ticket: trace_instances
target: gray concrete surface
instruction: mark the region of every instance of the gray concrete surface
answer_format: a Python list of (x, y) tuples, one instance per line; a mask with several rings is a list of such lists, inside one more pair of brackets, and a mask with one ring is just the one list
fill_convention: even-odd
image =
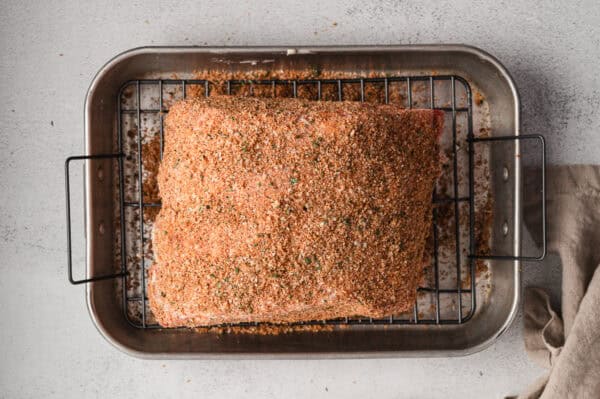
[[(63, 173), (62, 164), (65, 156), (82, 152), (83, 101), (88, 84), (99, 67), (116, 53), (141, 45), (247, 45), (461, 43), (476, 45), (496, 55), (513, 74), (522, 95), (524, 133), (545, 133), (549, 143), (549, 159), (555, 163), (598, 163), (600, 159), (600, 75), (596, 73), (600, 46), (600, 3), (591, 0), (572, 5), (562, 1), (466, 1), (331, 1), (172, 1), (34, 2), (1, 0), (0, 11), (0, 398), (80, 397), (288, 397), (497, 398), (516, 393), (543, 372), (530, 363), (523, 352), (520, 317), (498, 342), (483, 352), (465, 358), (316, 361), (152, 361), (133, 359), (115, 350), (95, 331), (85, 308), (83, 287), (70, 286), (66, 279)], [(560, 271), (556, 257), (540, 265), (524, 265), (525, 282), (550, 287), (556, 298)], [(74, 223), (81, 223), (80, 212), (75, 212)]]

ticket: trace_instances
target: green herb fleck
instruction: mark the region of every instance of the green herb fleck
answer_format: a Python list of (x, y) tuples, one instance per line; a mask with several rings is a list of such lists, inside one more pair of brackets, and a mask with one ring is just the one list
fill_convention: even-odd
[(211, 272), (209, 276), (212, 278), (216, 278), (216, 275), (212, 273)]
[(313, 262), (312, 261), (311, 257), (305, 257), (304, 260), (307, 265), (309, 265)]
[(321, 66), (319, 65), (313, 65), (310, 67), (311, 71), (312, 77), (317, 77), (321, 75)]
[(275, 273), (274, 273), (270, 276), (273, 276), (271, 277), (277, 279), (281, 277), (279, 274)]
[(290, 182), (292, 185), (296, 185), (298, 183), (298, 179), (294, 177), (293, 176), (290, 180)]
[(239, 267), (235, 267), (235, 273), (238, 274), (239, 274), (240, 270), (240, 268)]

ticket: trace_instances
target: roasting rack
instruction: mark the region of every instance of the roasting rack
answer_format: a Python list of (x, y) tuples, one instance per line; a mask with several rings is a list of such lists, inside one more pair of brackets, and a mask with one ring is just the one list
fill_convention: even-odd
[[(234, 94), (240, 86), (250, 87), (250, 95), (254, 87), (270, 88), (274, 97), (279, 92), (277, 88), (286, 87), (287, 96), (296, 97), (303, 87), (311, 87), (315, 100), (321, 100), (325, 91), (336, 93), (334, 100), (343, 101), (347, 86), (359, 87), (360, 101), (365, 101), (365, 92), (370, 87), (376, 87), (383, 92), (382, 101), (389, 104), (392, 90), (396, 90), (402, 84), (404, 108), (415, 108), (413, 88), (415, 84), (426, 85), (429, 102), (420, 101), (417, 107), (442, 110), (451, 121), (450, 127), (444, 132), (452, 135), (452, 153), (451, 162), (452, 185), (449, 196), (439, 197), (434, 191), (432, 200), (436, 205), (444, 203), (452, 207), (456, 287), (444, 288), (440, 286), (438, 207), (433, 207), (432, 235), (433, 239), (432, 257), (433, 261), (431, 284), (418, 287), (419, 295), (429, 295), (435, 307), (431, 317), (420, 317), (418, 301), (410, 313), (382, 318), (349, 317), (330, 320), (318, 320), (296, 323), (305, 325), (322, 324), (371, 324), (442, 325), (466, 323), (471, 319), (477, 308), (476, 291), (476, 261), (493, 259), (531, 261), (544, 259), (546, 251), (545, 168), (545, 141), (542, 135), (528, 135), (476, 137), (473, 131), (473, 101), (471, 88), (464, 78), (454, 75), (433, 75), (366, 78), (283, 80), (276, 79), (250, 80), (228, 80), (224, 82), (227, 94)], [(145, 133), (141, 127), (145, 115), (154, 115), (159, 121), (160, 153), (164, 147), (163, 120), (169, 109), (163, 94), (166, 88), (176, 88), (185, 99), (190, 91), (209, 96), (214, 89), (215, 82), (199, 79), (142, 79), (125, 82), (118, 94), (117, 103), (117, 153), (69, 157), (65, 162), (67, 207), (68, 275), (71, 284), (91, 283), (108, 279), (120, 279), (122, 284), (122, 300), (125, 316), (130, 324), (141, 329), (160, 328), (149, 316), (146, 293), (147, 245), (148, 235), (143, 209), (160, 207), (160, 202), (146, 202), (144, 196), (144, 165), (143, 142)], [(542, 177), (542, 220), (543, 240), (541, 254), (529, 256), (477, 253), (478, 246), (475, 229), (475, 181), (474, 174), (475, 150), (481, 142), (490, 145), (498, 142), (532, 140), (538, 141), (541, 147)], [(73, 276), (72, 265), (69, 166), (72, 161), (113, 158), (118, 164), (118, 184), (120, 251), (120, 270), (115, 273), (76, 280)], [(123, 125), (123, 118), (133, 118), (136, 128), (137, 151), (134, 157), (136, 163), (137, 185), (128, 183), (125, 177), (125, 159), (131, 156), (123, 146), (126, 130)], [(139, 218), (136, 235), (140, 241), (136, 245), (138, 264), (133, 266), (128, 260), (128, 242), (125, 212), (132, 208), (138, 210)], [(457, 149), (465, 143), (468, 148), (468, 195), (459, 195), (459, 168)], [(460, 220), (462, 202), (468, 204), (468, 214), (467, 255), (461, 253), (462, 226)], [(441, 296), (453, 296), (456, 303), (456, 311), (450, 315), (441, 313)], [(436, 86), (439, 82), (450, 86), (450, 104), (440, 102), (436, 97)], [(144, 105), (142, 91), (151, 87), (155, 88), (159, 96), (156, 104)], [(462, 142), (457, 133), (457, 119), (460, 115), (466, 119), (466, 140)], [(141, 294), (133, 294), (127, 289), (129, 281), (134, 277), (140, 281)], [(127, 308), (136, 303), (140, 313), (138, 318), (132, 318)], [(125, 107), (123, 97), (128, 93), (134, 96), (133, 107)], [(466, 96), (465, 101), (457, 101), (457, 88)], [(253, 326), (258, 323), (240, 323), (235, 326)], [(461, 265), (467, 259), (466, 277)], [(127, 200), (133, 194), (138, 197), (134, 200)], [(463, 287), (463, 281), (469, 282), (468, 288)]]

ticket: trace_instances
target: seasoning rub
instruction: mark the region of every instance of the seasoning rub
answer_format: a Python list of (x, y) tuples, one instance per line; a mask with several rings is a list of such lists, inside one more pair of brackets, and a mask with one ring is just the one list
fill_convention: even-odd
[(425, 244), (430, 228), (432, 191), (440, 169), (438, 142), (443, 122), (443, 112), (427, 110), (402, 110), (396, 106), (346, 102), (321, 102), (293, 99), (265, 99), (218, 96), (185, 100), (172, 106), (166, 119), (164, 156), (159, 169), (158, 182), (162, 206), (153, 229), (153, 245), (156, 260), (149, 272), (148, 292), (151, 309), (161, 326), (203, 326), (250, 321), (287, 322), (358, 315), (375, 317), (404, 312), (412, 307), (424, 261)]

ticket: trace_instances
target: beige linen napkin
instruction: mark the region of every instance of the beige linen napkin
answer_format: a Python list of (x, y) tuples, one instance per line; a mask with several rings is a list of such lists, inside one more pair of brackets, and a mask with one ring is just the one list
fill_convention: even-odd
[[(547, 227), (548, 251), (559, 253), (562, 264), (562, 308), (560, 315), (551, 308), (548, 296), (541, 288), (526, 287), (524, 305), (524, 337), (527, 353), (534, 362), (550, 370), (548, 374), (539, 380), (518, 398), (582, 398), (600, 398), (600, 266), (600, 174), (600, 166), (571, 165), (550, 167), (547, 173), (547, 208), (548, 222)], [(526, 224), (531, 227), (532, 234), (538, 243), (540, 238), (537, 234), (540, 219), (539, 199), (526, 200), (524, 212)]]

